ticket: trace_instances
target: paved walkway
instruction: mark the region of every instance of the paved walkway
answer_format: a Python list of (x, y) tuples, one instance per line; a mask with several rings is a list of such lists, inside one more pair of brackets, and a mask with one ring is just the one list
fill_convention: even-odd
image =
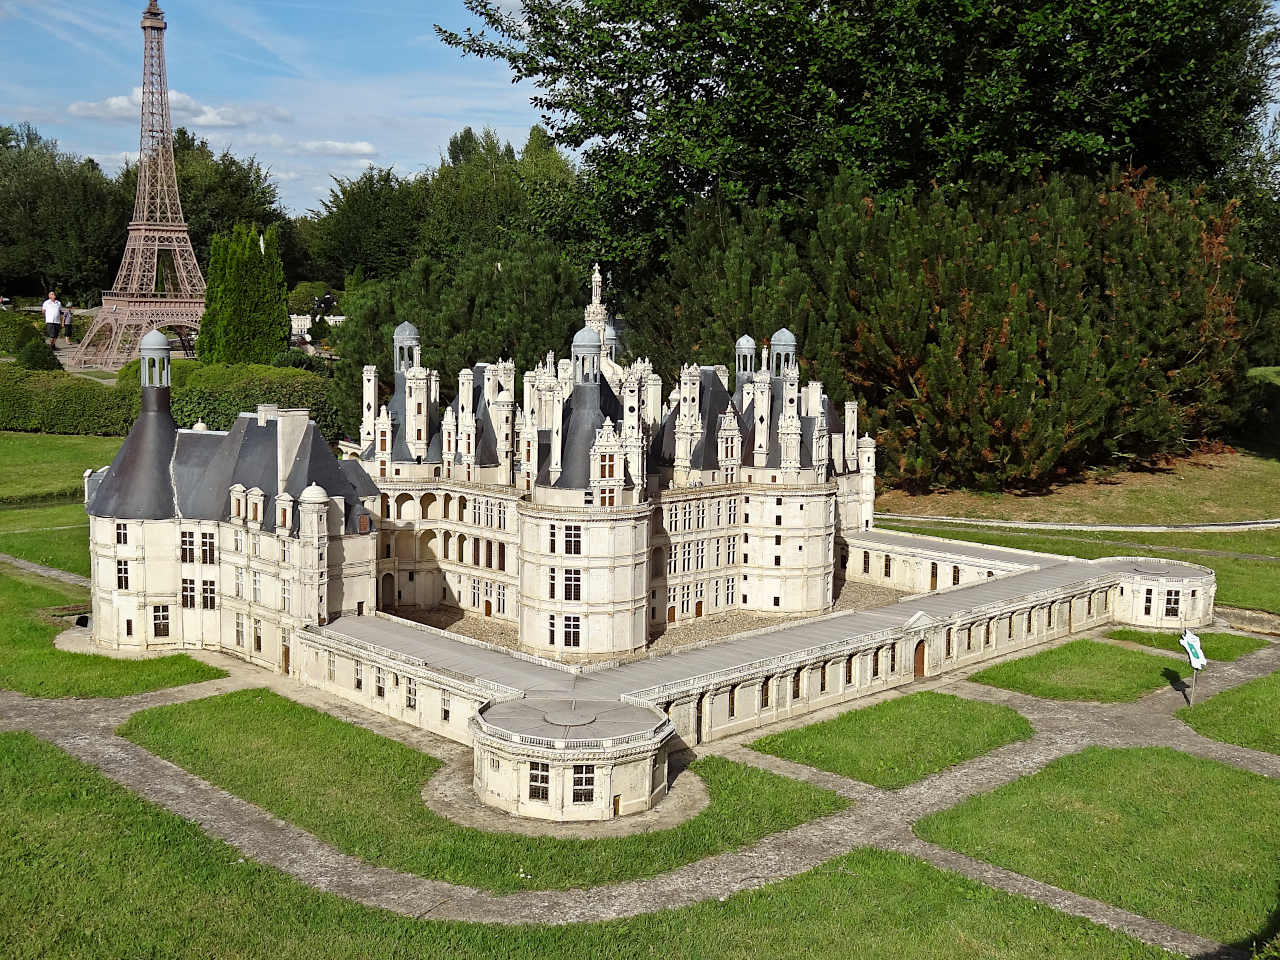
[[(942, 676), (924, 685), (973, 699), (1005, 704), (1023, 713), (1037, 730), (1034, 736), (941, 772), (902, 789), (889, 791), (752, 751), (738, 737), (704, 746), (704, 750), (835, 790), (855, 802), (848, 809), (764, 838), (750, 846), (700, 860), (661, 875), (582, 891), (544, 890), (501, 895), (377, 867), (342, 853), (309, 834), (114, 735), (114, 729), (135, 711), (251, 687), (267, 687), (450, 761), (467, 748), (237, 662), (210, 657), (230, 672), (226, 678), (114, 700), (52, 701), (0, 691), (0, 729), (24, 729), (54, 743), (130, 789), (235, 846), (248, 857), (276, 867), (313, 887), (407, 916), (507, 924), (603, 921), (685, 906), (755, 888), (804, 872), (856, 847), (867, 846), (906, 853), (999, 889), (1022, 895), (1168, 949), (1199, 958), (1242, 956), (1215, 942), (922, 841), (911, 830), (917, 819), (1036, 771), (1058, 758), (1093, 744), (1109, 747), (1167, 746), (1273, 777), (1280, 777), (1280, 757), (1201, 738), (1172, 715), (1184, 703), (1183, 693), (1166, 687), (1134, 704), (1105, 705), (1048, 701)], [(1199, 685), (1203, 698), (1280, 668), (1280, 644), (1272, 644), (1231, 664), (1215, 664)]]
[(1280, 518), (1256, 520), (1215, 522), (1195, 524), (1098, 524), (1010, 520), (890, 513), (876, 512), (877, 519), (910, 524), (934, 524), (1048, 531), (1150, 532), (1171, 532), (1178, 533), (1201, 532), (1234, 532), (1280, 528)]
[(6, 564), (24, 571), (66, 583), (87, 588), (91, 587), (91, 582), (89, 578), (52, 567), (39, 564), (7, 554), (0, 553), (0, 564)]

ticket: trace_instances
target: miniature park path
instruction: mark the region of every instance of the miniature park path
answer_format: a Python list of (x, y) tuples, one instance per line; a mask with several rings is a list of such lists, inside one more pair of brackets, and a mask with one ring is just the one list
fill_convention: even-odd
[[(1053, 760), (1092, 745), (1108, 747), (1166, 746), (1280, 779), (1280, 757), (1202, 738), (1172, 715), (1184, 702), (1182, 693), (1168, 687), (1130, 704), (1092, 704), (1051, 701), (975, 684), (953, 674), (914, 684), (886, 696), (939, 688), (963, 697), (1007, 705), (1024, 714), (1037, 732), (1028, 740), (1011, 744), (897, 790), (885, 790), (746, 748), (759, 730), (702, 746), (705, 751), (833, 790), (855, 802), (848, 809), (769, 836), (746, 847), (705, 858), (657, 876), (591, 888), (589, 898), (579, 890), (526, 891), (502, 895), (378, 867), (342, 853), (308, 833), (113, 734), (116, 727), (137, 710), (262, 686), (445, 759), (470, 751), (460, 745), (220, 656), (216, 662), (230, 673), (226, 678), (117, 699), (43, 701), (0, 690), (0, 730), (24, 730), (55, 744), (141, 796), (194, 823), (256, 861), (276, 867), (314, 888), (410, 917), (505, 924), (556, 924), (609, 920), (676, 908), (762, 886), (806, 871), (860, 846), (898, 851), (1010, 893), (1018, 894), (1176, 952), (1199, 958), (1245, 957), (1244, 952), (925, 842), (914, 835), (911, 825), (922, 817), (1039, 770)], [(1274, 643), (1233, 663), (1216, 663), (1199, 684), (1202, 698), (1280, 669), (1280, 644)], [(802, 718), (806, 724), (850, 708), (846, 704)]]

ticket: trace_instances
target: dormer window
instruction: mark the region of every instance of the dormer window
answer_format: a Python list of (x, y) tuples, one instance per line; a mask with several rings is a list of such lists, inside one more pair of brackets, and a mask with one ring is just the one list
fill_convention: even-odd
[(611, 479), (615, 477), (615, 454), (611, 453), (606, 453), (599, 456), (599, 477), (602, 479)]
[(259, 511), (258, 504), (255, 502), (251, 504), (251, 512), (252, 510), (251, 520), (255, 522), (259, 521)]

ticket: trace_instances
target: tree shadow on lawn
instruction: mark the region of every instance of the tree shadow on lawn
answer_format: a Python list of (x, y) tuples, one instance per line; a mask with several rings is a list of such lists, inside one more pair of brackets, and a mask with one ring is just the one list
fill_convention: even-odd
[(1280, 890), (1277, 894), (1277, 905), (1264, 925), (1254, 935), (1228, 945), (1229, 948), (1241, 951), (1246, 955), (1261, 960), (1275, 960), (1280, 957)]

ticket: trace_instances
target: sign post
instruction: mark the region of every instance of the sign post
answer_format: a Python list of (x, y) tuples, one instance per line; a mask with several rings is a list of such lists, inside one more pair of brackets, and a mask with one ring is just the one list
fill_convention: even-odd
[(1188, 629), (1185, 629), (1178, 641), (1187, 653), (1190, 665), (1193, 670), (1191, 687), (1188, 706), (1194, 706), (1196, 679), (1200, 670), (1208, 664), (1202, 650), (1199, 637)]

